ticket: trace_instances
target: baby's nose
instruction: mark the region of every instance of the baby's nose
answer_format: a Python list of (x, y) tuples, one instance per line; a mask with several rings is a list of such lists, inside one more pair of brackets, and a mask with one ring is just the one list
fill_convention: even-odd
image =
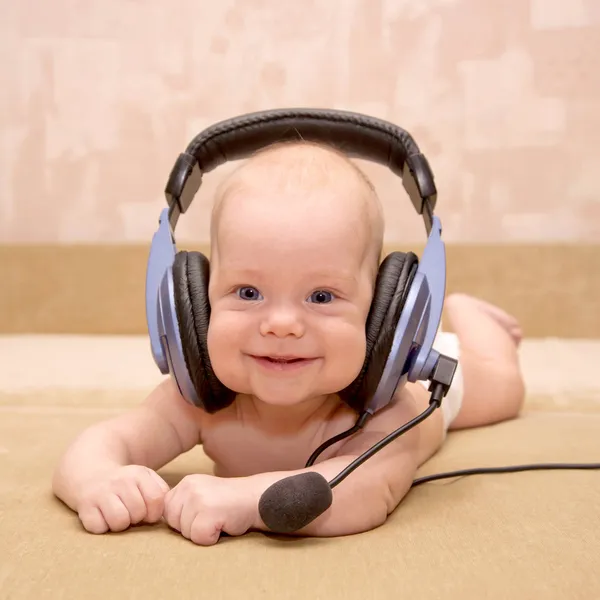
[(285, 337), (290, 336), (301, 337), (305, 331), (305, 325), (298, 311), (290, 307), (278, 307), (280, 308), (270, 310), (261, 323), (260, 328), (261, 335), (265, 336), (270, 334), (279, 337)]

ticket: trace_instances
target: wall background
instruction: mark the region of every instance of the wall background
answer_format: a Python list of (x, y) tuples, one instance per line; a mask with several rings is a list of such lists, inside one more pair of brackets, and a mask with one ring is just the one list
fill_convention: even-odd
[[(235, 0), (143, 0), (52, 0), (0, 0), (0, 241), (4, 243), (147, 243), (164, 202), (163, 189), (175, 157), (203, 126), (238, 113), (273, 107), (301, 105), (346, 108), (390, 119), (410, 130), (432, 163), (440, 192), (439, 209), (449, 243), (590, 242), (600, 239), (599, 181), (593, 171), (600, 166), (600, 7), (598, 0)], [(390, 243), (421, 242), (424, 234), (398, 182), (381, 167), (367, 168), (378, 185), (389, 220), (387, 238)], [(205, 243), (212, 190), (226, 167), (208, 176), (196, 203), (181, 224), (179, 239)]]
[[(518, 315), (528, 336), (599, 337), (600, 183), (595, 171), (600, 167), (600, 4), (599, 0), (207, 0), (19, 0), (0, 1), (0, 333), (145, 333), (144, 284), (147, 250), (164, 201), (163, 189), (175, 159), (202, 127), (243, 112), (286, 106), (332, 107), (359, 111), (394, 121), (411, 131), (435, 170), (448, 257), (448, 291), (458, 290), (485, 298)], [(387, 249), (423, 249), (424, 231), (398, 179), (382, 167), (362, 164), (379, 189), (387, 219)], [(216, 184), (234, 165), (226, 165), (206, 176), (197, 200), (177, 227), (178, 247), (205, 249), (208, 243), (208, 217)]]

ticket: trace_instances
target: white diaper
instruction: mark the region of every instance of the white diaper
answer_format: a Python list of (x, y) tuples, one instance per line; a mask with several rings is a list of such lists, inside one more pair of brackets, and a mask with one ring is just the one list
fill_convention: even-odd
[[(459, 413), (462, 403), (464, 392), (463, 374), (460, 359), (460, 347), (458, 338), (455, 334), (442, 331), (440, 326), (432, 347), (440, 353), (455, 359), (459, 361), (454, 376), (453, 380), (447, 395), (443, 398), (441, 406), (443, 417), (444, 431), (447, 431), (449, 427)], [(430, 382), (426, 381), (419, 381), (425, 388), (429, 388)]]

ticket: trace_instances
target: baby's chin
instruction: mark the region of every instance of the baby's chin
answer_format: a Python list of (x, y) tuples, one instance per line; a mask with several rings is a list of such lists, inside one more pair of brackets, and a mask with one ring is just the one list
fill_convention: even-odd
[(316, 382), (288, 381), (284, 382), (262, 377), (258, 378), (250, 377), (246, 378), (231, 378), (228, 383), (224, 380), (225, 385), (241, 396), (251, 398), (263, 405), (274, 407), (299, 407), (313, 405), (317, 406), (326, 400), (328, 396), (338, 391), (325, 386), (314, 385)]
[(257, 384), (252, 384), (240, 386), (241, 394), (252, 398), (264, 405), (275, 407), (299, 407), (310, 404), (317, 404), (322, 401), (328, 396), (327, 392), (312, 388), (302, 389), (297, 386), (291, 386), (272, 384), (268, 382), (262, 382)]
[(315, 364), (294, 371), (279, 373), (276, 368), (273, 373), (264, 372), (253, 365), (240, 365), (213, 363), (213, 368), (217, 376), (224, 385), (239, 395), (255, 398), (262, 404), (274, 407), (301, 407), (305, 405), (317, 405), (329, 396), (336, 395), (352, 383), (361, 365), (357, 364), (356, 369), (350, 369), (348, 365), (337, 365), (338, 368), (323, 369), (322, 361), (318, 360)]
[(258, 389), (252, 391), (249, 395), (254, 399), (265, 405), (273, 407), (287, 407), (291, 408), (324, 403), (329, 394), (321, 394), (309, 393), (304, 395), (296, 393), (294, 394), (262, 389)]

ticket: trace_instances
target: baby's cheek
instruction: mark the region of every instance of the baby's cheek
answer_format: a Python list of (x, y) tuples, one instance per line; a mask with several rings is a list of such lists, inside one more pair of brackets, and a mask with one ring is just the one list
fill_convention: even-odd
[(207, 335), (207, 343), (209, 356), (212, 368), (216, 376), (223, 384), (231, 389), (235, 389), (240, 383), (236, 381), (241, 371), (237, 362), (240, 358), (238, 345), (239, 333), (233, 325), (217, 315), (211, 315), (211, 319)]
[(363, 365), (365, 359), (366, 345), (366, 339), (364, 329), (354, 327), (339, 333), (334, 349), (333, 347), (330, 356), (334, 358), (333, 365), (342, 388), (348, 385), (354, 380), (359, 373)]

